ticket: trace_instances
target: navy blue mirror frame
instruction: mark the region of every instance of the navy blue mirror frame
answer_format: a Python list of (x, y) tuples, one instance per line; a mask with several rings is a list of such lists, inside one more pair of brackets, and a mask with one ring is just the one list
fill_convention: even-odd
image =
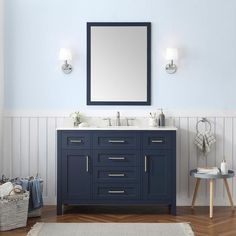
[[(151, 105), (151, 23), (149, 22), (87, 22), (87, 105)], [(99, 27), (100, 26), (115, 26), (119, 27), (126, 26), (143, 26), (147, 27), (147, 100), (145, 101), (91, 101), (91, 27), (93, 27), (95, 26)]]

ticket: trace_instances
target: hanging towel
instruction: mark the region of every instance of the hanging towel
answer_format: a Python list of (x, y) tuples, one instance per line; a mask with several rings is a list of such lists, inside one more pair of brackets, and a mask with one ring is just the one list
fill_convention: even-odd
[(208, 133), (203, 134), (199, 132), (198, 132), (195, 138), (195, 141), (194, 142), (197, 146), (203, 153), (207, 153), (210, 152), (211, 148), (211, 147), (216, 141), (216, 139), (212, 134)]
[(22, 185), (23, 190), (26, 190), (30, 192), (29, 205), (29, 212), (33, 211), (34, 210), (42, 207), (43, 206), (42, 191), (41, 193), (40, 179), (38, 178), (35, 178), (31, 179), (21, 179), (20, 181), (21, 187)]

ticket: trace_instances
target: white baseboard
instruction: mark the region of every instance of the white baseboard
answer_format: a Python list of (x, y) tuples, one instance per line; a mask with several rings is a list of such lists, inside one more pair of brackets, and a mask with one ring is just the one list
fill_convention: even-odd
[(43, 201), (44, 205), (56, 205), (57, 199), (56, 201), (56, 197), (43, 197)]

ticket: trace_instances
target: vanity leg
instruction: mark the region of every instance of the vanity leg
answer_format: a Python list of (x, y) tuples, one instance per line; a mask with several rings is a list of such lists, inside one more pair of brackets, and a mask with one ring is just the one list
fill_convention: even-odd
[(171, 205), (171, 215), (172, 215), (176, 216), (176, 205)]
[(57, 215), (62, 215), (63, 213), (63, 208), (62, 204), (58, 205), (57, 206)]
[(171, 204), (169, 204), (168, 207), (168, 213), (171, 214)]

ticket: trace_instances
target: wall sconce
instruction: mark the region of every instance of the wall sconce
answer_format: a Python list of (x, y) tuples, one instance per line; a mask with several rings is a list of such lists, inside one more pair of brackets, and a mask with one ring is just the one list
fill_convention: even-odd
[(72, 54), (70, 50), (65, 48), (61, 48), (60, 50), (59, 57), (60, 60), (64, 61), (64, 63), (61, 67), (62, 71), (66, 74), (67, 74), (71, 73), (73, 68), (72, 67), (69, 63), (68, 65), (68, 60), (72, 60)]
[(167, 73), (172, 74), (176, 72), (177, 70), (177, 66), (173, 63), (175, 62), (173, 61), (178, 59), (178, 50), (175, 48), (167, 48), (166, 51), (166, 60), (170, 61), (170, 63), (166, 65), (165, 69)]

